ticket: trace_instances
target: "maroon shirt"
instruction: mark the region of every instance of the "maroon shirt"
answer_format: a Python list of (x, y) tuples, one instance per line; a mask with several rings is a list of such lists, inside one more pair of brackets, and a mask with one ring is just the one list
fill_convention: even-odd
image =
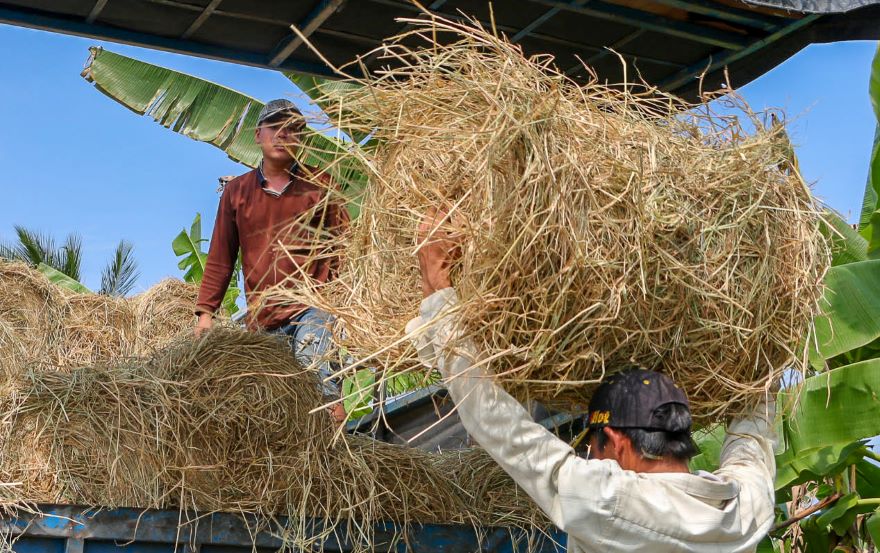
[[(221, 197), (197, 303), (196, 313), (213, 313), (220, 307), (232, 275), (239, 248), (241, 248), (246, 297), (249, 310), (247, 322), (249, 328), (271, 330), (283, 325), (308, 306), (275, 299), (269, 301), (263, 296), (265, 291), (290, 277), (301, 281), (303, 273), (318, 282), (328, 282), (334, 275), (337, 259), (331, 248), (331, 239), (348, 225), (349, 214), (337, 198), (328, 198), (329, 176), (317, 174), (315, 169), (296, 167), (291, 183), (279, 193), (269, 190), (260, 168), (227, 182)], [(326, 187), (319, 186), (306, 179), (318, 180)]]

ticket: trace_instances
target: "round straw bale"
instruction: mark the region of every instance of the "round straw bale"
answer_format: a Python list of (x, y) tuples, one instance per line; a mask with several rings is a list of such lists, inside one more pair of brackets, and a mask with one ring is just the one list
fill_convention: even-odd
[(716, 417), (726, 413), (802, 357), (798, 351), (815, 315), (830, 257), (819, 227), (819, 209), (807, 186), (789, 166), (783, 127), (768, 127), (742, 104), (722, 116), (657, 92), (636, 94), (633, 87), (610, 88), (594, 82), (581, 87), (556, 70), (547, 56), (526, 58), (518, 47), (481, 29), (437, 19), (413, 23), (416, 29), (377, 51), (392, 67), (354, 87), (333, 87), (321, 101), (332, 103), (339, 127), (352, 136), (372, 134), (376, 148), (350, 150), (371, 171), (360, 214), (346, 238), (339, 278), (327, 285), (279, 290), (280, 297), (321, 307), (340, 317), (354, 358), (373, 356), (405, 365), (417, 357), (402, 331), (422, 300), (417, 259), (417, 228), (425, 215), (438, 208), (450, 214), (437, 229), (459, 235), (461, 255), (452, 269), (458, 295), (462, 339), (473, 340), (512, 394), (567, 408), (582, 406), (607, 373), (634, 364), (667, 372), (688, 392), (696, 416)]
[(156, 395), (154, 384), (140, 377), (129, 367), (80, 367), (69, 371), (30, 371), (22, 376), (16, 400), (4, 400), (4, 438), (0, 447), (0, 462), (10, 476), (22, 482), (24, 499), (31, 501), (109, 506), (161, 507), (164, 494), (160, 487), (161, 461), (156, 441), (158, 419), (149, 400)]
[(144, 355), (169, 344), (176, 338), (184, 334), (191, 334), (195, 322), (194, 311), (198, 293), (198, 286), (184, 282), (178, 279), (167, 278), (132, 299), (136, 306), (138, 329), (138, 351)]
[[(200, 339), (183, 338), (150, 359), (143, 369), (151, 379), (161, 384), (160, 406), (164, 428), (159, 437), (168, 464), (165, 476), (170, 489), (180, 489), (182, 502), (193, 501), (201, 508), (253, 501), (270, 480), (276, 462), (307, 452), (317, 455), (328, 446), (334, 430), (326, 410), (317, 408), (323, 403), (316, 374), (297, 365), (286, 341), (274, 336), (220, 328), (210, 332)], [(263, 487), (254, 487), (254, 482), (263, 482)]]
[(90, 293), (87, 294), (70, 294), (67, 298), (69, 309), (62, 333), (63, 337), (60, 354), (60, 364), (66, 366), (76, 366), (91, 365), (135, 354), (135, 344), (137, 337), (137, 320), (134, 306), (129, 299)]
[(66, 309), (66, 304), (59, 289), (48, 280), (45, 276), (21, 262), (0, 261), (0, 364), (5, 365), (14, 361), (22, 362), (37, 361), (53, 363), (57, 361), (62, 324)]

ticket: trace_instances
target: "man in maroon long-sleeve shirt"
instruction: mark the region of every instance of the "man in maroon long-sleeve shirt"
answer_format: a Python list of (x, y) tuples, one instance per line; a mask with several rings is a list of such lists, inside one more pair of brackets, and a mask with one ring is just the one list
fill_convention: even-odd
[[(246, 296), (249, 309), (248, 328), (290, 335), (296, 355), (305, 363), (325, 354), (330, 343), (329, 335), (330, 315), (311, 307), (266, 298), (266, 291), (282, 282), (293, 283), (304, 278), (325, 283), (333, 276), (335, 261), (331, 245), (333, 236), (348, 224), (348, 213), (339, 198), (332, 197), (333, 188), (327, 176), (297, 162), (291, 153), (305, 124), (302, 114), (288, 100), (272, 100), (259, 115), (255, 138), (264, 156), (258, 168), (227, 183), (221, 197), (196, 308), (198, 317), (197, 334), (212, 326), (213, 314), (220, 306), (231, 278), (239, 249), (241, 250)], [(338, 389), (325, 382), (324, 395), (338, 395)], [(329, 364), (322, 363), (320, 368), (323, 378), (330, 376)], [(339, 407), (333, 415), (337, 418), (344, 416)]]

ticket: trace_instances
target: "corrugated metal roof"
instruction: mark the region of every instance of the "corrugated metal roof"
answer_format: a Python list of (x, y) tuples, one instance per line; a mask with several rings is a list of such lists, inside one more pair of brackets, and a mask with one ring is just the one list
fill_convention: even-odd
[[(880, 37), (880, 6), (875, 2), (824, 2), (842, 7), (871, 3), (843, 14), (808, 14), (747, 4), (734, 0), (496, 0), (490, 5), (484, 0), (423, 0), (429, 11), (455, 19), (471, 15), (487, 25), (493, 18), (497, 29), (521, 45), (526, 53), (553, 53), (558, 66), (576, 79), (586, 79), (583, 61), (594, 68), (601, 79), (614, 83), (623, 79), (623, 65), (612, 49), (626, 61), (628, 73), (682, 95), (694, 95), (701, 75), (704, 88), (713, 89), (721, 84), (726, 66), (733, 86), (739, 86), (767, 71), (809, 43), (851, 39), (874, 39)], [(369, 70), (375, 70), (381, 62), (367, 54), (386, 38), (407, 28), (398, 18), (424, 15), (417, 5), (405, 0), (0, 0), (0, 22), (150, 47), (257, 66), (332, 76), (333, 72), (289, 28), (295, 24), (333, 65), (343, 65), (360, 57)], [(778, 8), (821, 8), (820, 0), (758, 0)]]

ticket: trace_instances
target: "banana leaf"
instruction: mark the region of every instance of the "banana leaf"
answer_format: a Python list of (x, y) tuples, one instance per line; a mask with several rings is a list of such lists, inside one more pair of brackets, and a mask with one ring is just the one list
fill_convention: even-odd
[(880, 359), (873, 359), (835, 369), (807, 379), (801, 386), (780, 393), (778, 403), (783, 411), (782, 429), (780, 437), (782, 449), (777, 455), (777, 489), (832, 473), (844, 466), (855, 463), (865, 456), (867, 449), (861, 441), (880, 434), (880, 363)]
[[(777, 471), (776, 489), (784, 492), (793, 485), (839, 472), (848, 466), (862, 462), (869, 449), (862, 441), (880, 433), (880, 358), (839, 368), (807, 379), (800, 386), (780, 392), (778, 402), (782, 415), (780, 438), (781, 449), (776, 456)], [(694, 432), (694, 438), (702, 452), (691, 460), (691, 470), (701, 469), (711, 471), (716, 469), (724, 433), (721, 424)], [(875, 482), (880, 486), (880, 468), (866, 465), (863, 469), (865, 486)], [(873, 488), (859, 490), (866, 496), (872, 496)]]
[(880, 508), (878, 508), (872, 516), (868, 518), (865, 524), (866, 529), (871, 539), (876, 547), (880, 547)]
[(720, 451), (726, 435), (724, 425), (720, 424), (715, 424), (699, 429), (693, 433), (693, 439), (700, 450), (700, 453), (692, 458), (689, 463), (689, 467), (691, 471), (704, 470), (710, 472), (716, 470), (719, 465)]
[[(362, 85), (348, 81), (340, 81), (309, 75), (292, 72), (286, 72), (285, 76), (316, 103), (328, 116), (335, 125), (340, 121), (339, 112), (342, 108), (339, 104), (328, 100), (328, 94), (334, 92), (344, 92), (359, 89)], [(344, 129), (356, 143), (360, 143), (368, 136), (366, 133)]]
[(860, 233), (867, 239), (869, 246), (869, 253), (874, 257), (880, 248), (880, 207), (877, 202), (880, 197), (880, 46), (872, 64), (872, 70), (869, 83), (869, 95), (878, 124), (873, 145), (868, 177), (865, 189), (859, 227)]
[(867, 260), (868, 242), (837, 213), (832, 210), (826, 210), (823, 216), (822, 232), (831, 243), (832, 257), (832, 266), (835, 266)]
[(175, 255), (180, 258), (178, 266), (184, 273), (184, 281), (191, 283), (200, 283), (203, 276), (208, 253), (203, 252), (201, 244), (208, 240), (201, 237), (201, 217), (198, 212), (194, 219), (189, 232), (184, 229), (172, 240), (172, 248)]
[[(253, 137), (259, 113), (265, 104), (254, 98), (212, 82), (114, 53), (98, 47), (91, 47), (90, 57), (81, 75), (104, 94), (140, 115), (147, 115), (163, 126), (195, 140), (211, 144), (223, 150), (231, 159), (253, 168), (260, 162), (261, 152)], [(357, 148), (357, 144), (347, 144), (310, 128), (301, 139), (300, 162), (327, 170), (340, 186), (354, 197), (359, 195), (366, 183), (366, 173), (357, 158), (349, 153), (349, 149)]]
[(92, 293), (92, 291), (76, 280), (65, 274), (42, 262), (37, 265), (37, 270), (47, 277), (51, 282), (57, 285), (68, 289), (78, 293)]
[(811, 361), (819, 370), (824, 367), (823, 360), (827, 360), (875, 341), (880, 335), (880, 296), (877, 292), (880, 288), (880, 260), (871, 260), (841, 265), (830, 269), (825, 278), (826, 290), (822, 305), (824, 315), (815, 319), (815, 340), (811, 345)]

